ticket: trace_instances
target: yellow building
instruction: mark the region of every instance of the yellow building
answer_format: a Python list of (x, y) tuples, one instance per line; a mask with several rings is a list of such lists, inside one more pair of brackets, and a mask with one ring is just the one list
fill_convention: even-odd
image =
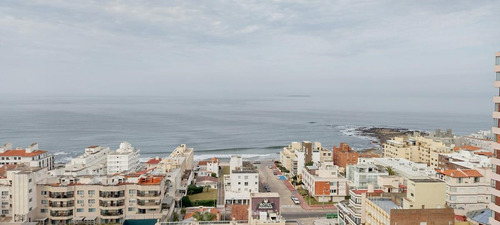
[(407, 194), (406, 198), (403, 198), (403, 209), (421, 209), (422, 207), (427, 208), (445, 208), (446, 202), (446, 183), (440, 180), (436, 179), (409, 179), (407, 187)]

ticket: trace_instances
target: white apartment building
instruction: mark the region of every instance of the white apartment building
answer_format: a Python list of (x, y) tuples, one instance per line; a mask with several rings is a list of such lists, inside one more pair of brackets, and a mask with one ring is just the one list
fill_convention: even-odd
[(360, 189), (352, 190), (353, 189), (349, 190), (349, 196), (350, 196), (349, 200), (345, 200), (341, 201), (336, 205), (338, 210), (338, 219), (339, 225), (357, 225), (365, 223), (365, 200), (367, 195), (372, 197), (377, 196), (384, 192), (382, 190), (366, 189)]
[(439, 170), (435, 176), (446, 183), (446, 204), (455, 210), (455, 214), (460, 215), (464, 215), (470, 211), (487, 208), (490, 201), (491, 194), (489, 194), (488, 189), (490, 187), (491, 183), (490, 179), (486, 179), (478, 170), (470, 169), (458, 169), (454, 170)]
[(38, 191), (36, 183), (46, 179), (48, 168), (39, 168), (29, 167), (24, 164), (17, 165), (6, 165), (0, 166), (0, 202), (1, 211), (0, 224), (25, 224), (28, 222), (32, 222), (36, 221), (37, 209), (37, 193)]
[(236, 170), (237, 168), (241, 168), (243, 164), (242, 157), (240, 156), (231, 156), (230, 161), (230, 171)]
[(379, 165), (371, 164), (359, 164), (355, 165), (348, 165), (346, 169), (346, 177), (348, 181), (349, 188), (360, 189), (368, 189), (369, 184), (373, 184), (377, 189), (379, 186), (378, 181), (378, 177), (384, 175), (388, 175), (388, 173), (384, 167)]
[(57, 175), (70, 175), (74, 176), (91, 175), (105, 175), (107, 171), (107, 156), (111, 151), (109, 147), (94, 146), (88, 146), (85, 150), (83, 154), (71, 159), (71, 161), (66, 164), (65, 167), (51, 171), (52, 174)]
[[(307, 163), (309, 163), (305, 161), (310, 161), (314, 163), (330, 162), (334, 160), (333, 159), (332, 150), (323, 148), (320, 142), (316, 142), (312, 143), (308, 141), (303, 141), (302, 143), (298, 142), (292, 142), (292, 144), (284, 148), (280, 153), (280, 163), (289, 171), (294, 175), (301, 175), (304, 168)], [(309, 147), (311, 150), (309, 153)]]
[(250, 193), (259, 193), (259, 172), (253, 168), (255, 167), (250, 163), (244, 161), (242, 167), (238, 167), (234, 170), (230, 171), (230, 174), (224, 176), (225, 196), (224, 194), (226, 204), (249, 204), (250, 200)]
[(358, 158), (358, 164), (373, 164), (381, 166), (385, 168), (391, 167), (397, 175), (402, 177), (405, 179), (404, 183), (406, 184), (406, 180), (410, 179), (426, 179), (430, 177), (434, 177), (436, 172), (432, 169), (428, 167), (426, 163), (418, 163), (410, 161), (405, 159), (397, 158)]
[(12, 149), (12, 143), (8, 143), (0, 147), (0, 165), (5, 165), (26, 164), (31, 167), (46, 167), (50, 170), (54, 168), (54, 156), (42, 150), (39, 150), (37, 143), (34, 143), (24, 149), (20, 148)]
[(75, 177), (59, 176), (38, 184), (38, 202), (39, 206), (38, 215), (38, 220), (46, 224), (105, 224), (114, 223), (121, 224), (128, 219), (166, 219), (172, 212), (174, 203), (173, 198), (167, 195), (168, 190), (166, 179), (164, 175), (147, 174), (121, 174), (113, 176), (93, 176)]
[(339, 174), (339, 167), (335, 165), (331, 162), (325, 162), (317, 165), (319, 166), (307, 166), (303, 170), (302, 177), (302, 181), (306, 190), (319, 202), (329, 202), (331, 201), (336, 202), (344, 199), (347, 194), (347, 179), (343, 177)]
[(119, 148), (114, 152), (109, 153), (107, 156), (107, 174), (110, 175), (127, 171), (133, 171), (137, 169), (139, 165), (140, 151), (127, 142), (122, 142)]
[(487, 168), (491, 167), (491, 157), (481, 154), (484, 153), (488, 153), (489, 156), (491, 153), (479, 150), (475, 151), (461, 150), (453, 153), (445, 154), (440, 154), (438, 168), (441, 169), (448, 169), (463, 168), (472, 169), (483, 168)]
[(170, 155), (169, 157), (172, 158), (178, 158), (183, 157), (185, 158), (185, 162), (186, 164), (184, 169), (187, 170), (193, 170), (194, 168), (194, 149), (192, 148), (187, 148), (186, 144), (181, 144), (180, 146), (176, 147)]

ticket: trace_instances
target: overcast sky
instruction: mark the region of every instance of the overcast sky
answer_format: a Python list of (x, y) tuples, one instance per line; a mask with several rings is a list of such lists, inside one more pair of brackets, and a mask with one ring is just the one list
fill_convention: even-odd
[(439, 97), (451, 102), (461, 98), (485, 98), (489, 105), (493, 94), (493, 79), (494, 52), (500, 51), (500, 1), (280, 1), (174, 1), (34, 1), (2, 0), (0, 4), (0, 96), (29, 95), (66, 96), (111, 95), (155, 95), (164, 96), (188, 94), (197, 95), (291, 95), (295, 94), (368, 96), (382, 99), (388, 96), (427, 98)]

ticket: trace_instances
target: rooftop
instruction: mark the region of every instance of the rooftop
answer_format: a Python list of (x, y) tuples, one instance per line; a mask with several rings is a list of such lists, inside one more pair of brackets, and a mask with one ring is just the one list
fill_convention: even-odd
[(412, 181), (416, 183), (442, 183), (443, 181), (437, 179), (433, 179), (429, 178), (430, 179), (409, 179)]
[(163, 158), (153, 158), (149, 160), (145, 163), (148, 164), (159, 164), (162, 159)]
[(436, 169), (437, 173), (445, 175), (450, 177), (457, 178), (480, 177), (484, 177), (483, 176), (479, 171), (471, 169), (463, 169), (465, 170), (457, 169), (452, 169), (450, 170), (437, 170)]
[(390, 210), (393, 209), (398, 209), (402, 208), (400, 207), (396, 204), (389, 198), (369, 198), (372, 202), (382, 209), (388, 214), (390, 214)]
[(41, 154), (46, 153), (46, 151), (40, 150), (33, 150), (33, 151), (29, 153), (24, 149), (20, 150), (8, 150), (3, 153), (0, 153), (0, 156), (14, 156), (27, 157), (31, 157), (36, 156)]

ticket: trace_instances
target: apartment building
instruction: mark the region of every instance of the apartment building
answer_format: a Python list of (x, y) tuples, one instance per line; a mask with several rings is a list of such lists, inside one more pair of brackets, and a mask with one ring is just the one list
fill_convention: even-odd
[(349, 190), (349, 194), (350, 198), (347, 200), (343, 200), (336, 204), (338, 211), (338, 217), (339, 225), (357, 225), (365, 223), (365, 201), (366, 197), (375, 197), (380, 196), (383, 190), (375, 190), (372, 188), (368, 189), (353, 189)]
[(40, 168), (30, 167), (25, 164), (19, 164), (11, 165), (13, 164), (0, 166), (0, 205), (1, 211), (0, 224), (25, 224), (29, 222), (36, 222), (36, 213), (38, 209), (37, 200), (37, 188), (36, 183), (44, 180), (47, 176), (48, 167)]
[(224, 194), (226, 204), (249, 204), (250, 200), (250, 193), (259, 193), (259, 172), (255, 169), (254, 165), (249, 162), (243, 162), (242, 167), (236, 167), (235, 170), (230, 171), (230, 174), (224, 176), (224, 184), (225, 196)]
[(396, 174), (404, 179), (404, 184), (406, 184), (406, 180), (411, 179), (424, 179), (435, 176), (436, 171), (430, 168), (424, 163), (418, 163), (410, 161), (405, 159), (399, 158), (359, 158), (359, 164), (372, 164), (381, 166), (385, 168), (390, 167), (393, 171)]
[(490, 152), (478, 150), (478, 151), (459, 150), (453, 153), (445, 154), (440, 154), (438, 160), (438, 169), (467, 169), (486, 168), (490, 168), (492, 164), (491, 163), (491, 154)]
[(242, 167), (243, 163), (242, 157), (240, 156), (233, 156), (235, 155), (231, 156), (230, 161), (230, 171), (236, 170), (238, 168)]
[(54, 156), (46, 152), (48, 151), (39, 150), (39, 147), (37, 143), (34, 143), (24, 149), (20, 148), (13, 149), (11, 143), (7, 143), (0, 147), (0, 165), (5, 165), (26, 164), (31, 167), (46, 167), (50, 170), (54, 168)]
[(105, 175), (107, 172), (107, 156), (111, 151), (109, 147), (104, 147), (94, 145), (96, 146), (90, 146), (85, 149), (83, 154), (71, 159), (71, 162), (66, 163), (64, 167), (51, 171), (51, 174), (58, 175), (78, 176), (87, 175)]
[[(500, 93), (499, 96), (495, 96), (493, 99), (495, 106), (493, 114), (493, 120), (494, 124), (492, 128), (492, 131), (494, 139), (493, 147), (494, 151), (494, 157), (492, 157), (491, 161), (494, 166), (494, 170), (496, 173), (492, 175), (493, 182), (495, 188), (491, 188), (491, 192), (494, 196), (494, 201), (490, 202), (489, 208), (494, 212), (489, 222), (493, 225), (500, 225)], [(496, 77), (494, 84), (495, 89), (499, 91), (500, 85), (500, 51), (495, 54), (495, 64), (494, 69)]]
[(311, 166), (307, 166), (303, 169), (302, 178), (302, 182), (304, 183), (304, 187), (317, 201), (322, 202), (331, 202), (329, 201), (337, 202), (344, 199), (347, 195), (347, 191), (348, 187), (346, 178), (341, 176), (339, 172), (339, 167), (335, 165), (331, 162), (324, 162)]
[(119, 147), (115, 152), (112, 152), (107, 155), (107, 174), (111, 175), (114, 174), (129, 171), (134, 171), (139, 167), (140, 150), (133, 147), (130, 143), (126, 142), (122, 142)]
[(379, 196), (375, 197), (369, 197), (365, 198), (365, 209), (364, 213), (365, 219), (365, 224), (369, 225), (374, 224), (448, 224), (454, 224), (454, 213), (452, 208), (445, 208), (445, 183), (436, 179), (410, 179), (407, 193), (383, 193)]
[(130, 173), (121, 175), (107, 176), (86, 176), (72, 177), (64, 176), (54, 177), (38, 184), (38, 199), (39, 209), (37, 213), (39, 220), (46, 224), (103, 224), (116, 223), (120, 224), (129, 219), (164, 219), (168, 217), (172, 211), (174, 202), (167, 194), (168, 190), (166, 179), (164, 175)]
[(332, 159), (334, 163), (334, 165), (337, 165), (342, 168), (347, 168), (348, 165), (353, 165), (357, 164), (359, 156), (360, 157), (368, 158), (373, 157), (380, 157), (380, 155), (376, 154), (367, 154), (359, 153), (353, 150), (348, 144), (344, 143), (340, 143), (339, 147), (333, 146), (333, 154)]
[(455, 210), (455, 214), (460, 215), (464, 215), (470, 211), (487, 208), (491, 196), (488, 191), (491, 184), (490, 180), (485, 178), (478, 170), (470, 169), (450, 169), (446, 170), (442, 169), (437, 171), (436, 177), (446, 183), (446, 201), (447, 205)]
[(169, 157), (172, 158), (178, 158), (182, 157), (185, 158), (185, 162), (186, 164), (184, 170), (193, 170), (194, 168), (194, 149), (192, 148), (187, 148), (186, 144), (181, 144), (181, 145), (175, 148), (172, 152)]
[(438, 167), (438, 162), (439, 154), (446, 153), (452, 153), (455, 146), (452, 138), (450, 141), (449, 137), (440, 135), (421, 136), (419, 133), (415, 132), (411, 137), (396, 137), (383, 144), (384, 152), (384, 157), (389, 158), (400, 158), (409, 160), (414, 162), (425, 163), (427, 164), (433, 169)]
[(303, 141), (302, 143), (296, 142), (292, 142), (291, 146), (284, 147), (280, 154), (280, 163), (289, 171), (294, 175), (302, 175), (303, 169), (308, 162), (316, 163), (332, 161), (332, 153), (329, 149), (323, 148), (320, 142), (314, 142), (314, 144), (309, 141)]
[(378, 182), (378, 177), (384, 175), (388, 175), (388, 173), (384, 167), (379, 165), (371, 164), (360, 164), (358, 165), (347, 165), (346, 173), (346, 177), (348, 180), (348, 184), (349, 188), (360, 189), (368, 189), (369, 184), (373, 184), (377, 188), (379, 187)]

